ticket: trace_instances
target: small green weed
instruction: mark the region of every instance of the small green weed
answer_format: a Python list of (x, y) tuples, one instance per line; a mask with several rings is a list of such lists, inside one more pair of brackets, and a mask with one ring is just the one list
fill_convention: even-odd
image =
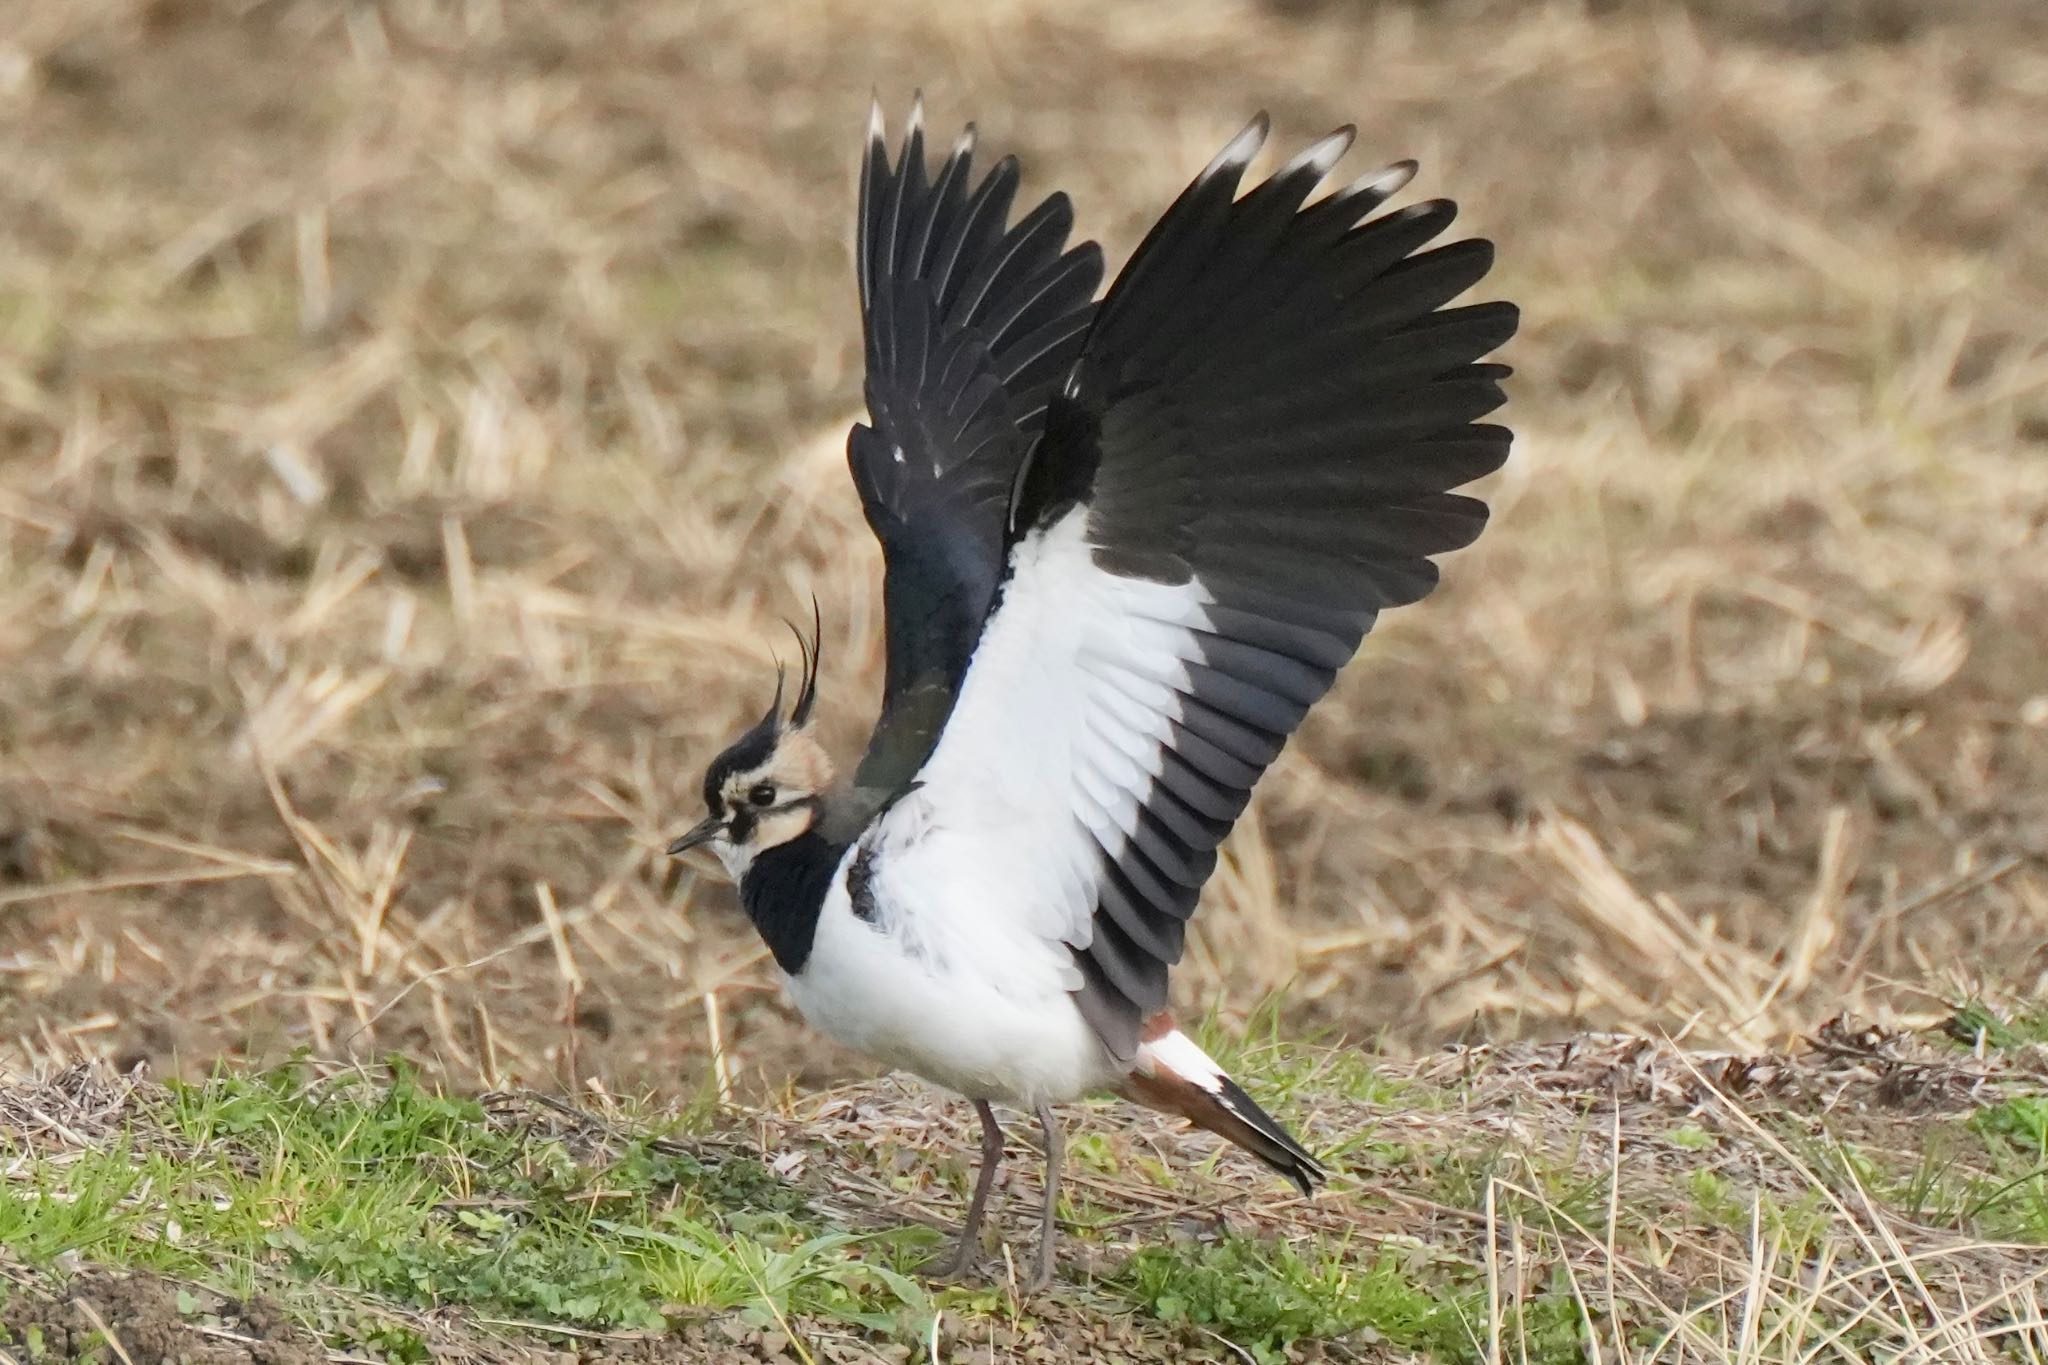
[[(1484, 1285), (1473, 1270), (1445, 1271), (1411, 1263), (1390, 1250), (1365, 1263), (1351, 1258), (1347, 1247), (1320, 1248), (1306, 1255), (1287, 1244), (1266, 1245), (1234, 1237), (1202, 1249), (1148, 1248), (1135, 1253), (1119, 1278), (1119, 1287), (1142, 1307), (1164, 1320), (1215, 1333), (1263, 1362), (1283, 1360), (1291, 1343), (1304, 1340), (1355, 1337), (1453, 1360), (1478, 1359), (1486, 1338), (1487, 1305)], [(1505, 1311), (1504, 1339), (1523, 1342), (1528, 1362), (1564, 1362), (1581, 1358), (1579, 1310), (1562, 1287)]]
[(1712, 1147), (1716, 1140), (1707, 1130), (1696, 1124), (1685, 1124), (1671, 1130), (1663, 1136), (1674, 1145), (1689, 1151), (1701, 1151)]
[(2048, 1043), (2048, 1006), (2032, 1004), (2001, 1012), (1982, 1000), (1971, 1000), (1957, 1006), (1942, 1028), (1949, 1037), (1966, 1046), (2007, 1050)]
[(2019, 1095), (1975, 1112), (1968, 1126), (1983, 1138), (1992, 1164), (1989, 1174), (1973, 1183), (1965, 1214), (1988, 1233), (2025, 1241), (2048, 1242), (2048, 1094)]
[(1971, 1118), (1972, 1126), (1987, 1137), (2002, 1139), (2010, 1146), (2035, 1156), (2048, 1156), (2048, 1095), (2028, 1095), (2007, 1099), (1999, 1104), (1981, 1109)]

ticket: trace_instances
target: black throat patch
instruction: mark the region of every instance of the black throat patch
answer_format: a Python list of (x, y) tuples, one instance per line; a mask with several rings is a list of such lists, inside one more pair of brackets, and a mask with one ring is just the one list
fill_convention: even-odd
[(752, 862), (739, 889), (746, 912), (782, 970), (791, 975), (800, 974), (809, 958), (822, 905), (848, 845), (829, 841), (813, 831), (762, 851)]

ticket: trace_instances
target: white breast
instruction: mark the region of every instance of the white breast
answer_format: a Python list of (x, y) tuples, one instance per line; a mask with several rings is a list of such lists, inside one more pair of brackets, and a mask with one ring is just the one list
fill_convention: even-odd
[(854, 856), (851, 851), (822, 909), (810, 955), (800, 974), (787, 979), (790, 994), (810, 1025), (848, 1046), (967, 1096), (1029, 1105), (1070, 1100), (1105, 1088), (1121, 1073), (1073, 1003), (1074, 967), (1065, 947), (977, 915), (975, 885), (901, 887), (891, 881), (885, 849), (877, 863), (873, 890), (883, 909), (873, 924), (855, 915), (844, 875)]

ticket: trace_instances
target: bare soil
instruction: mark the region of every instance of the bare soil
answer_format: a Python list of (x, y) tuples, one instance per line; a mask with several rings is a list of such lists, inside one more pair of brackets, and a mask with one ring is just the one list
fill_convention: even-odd
[[(0, 1315), (0, 1345), (33, 1359), (78, 1360), (106, 1357), (110, 1340), (120, 1343), (120, 1359), (130, 1365), (320, 1365), (329, 1354), (274, 1304), (260, 1297), (245, 1302), (223, 1301), (214, 1295), (185, 1291), (190, 1311), (181, 1312), (177, 1286), (144, 1274), (88, 1273), (65, 1285), (59, 1298), (45, 1300), (26, 1295), (13, 1295)], [(202, 1304), (212, 1309), (199, 1318)]]

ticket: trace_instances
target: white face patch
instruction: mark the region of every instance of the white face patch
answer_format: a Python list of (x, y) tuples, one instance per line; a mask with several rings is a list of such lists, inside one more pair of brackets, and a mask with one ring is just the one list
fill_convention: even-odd
[(779, 810), (747, 811), (750, 818), (744, 843), (735, 843), (726, 831), (720, 831), (708, 845), (734, 883), (742, 881), (759, 852), (789, 842), (807, 832), (815, 821), (815, 813), (808, 804)]
[(752, 849), (735, 845), (721, 834), (712, 840), (710, 846), (731, 880), (736, 884), (742, 881), (753, 860)]

